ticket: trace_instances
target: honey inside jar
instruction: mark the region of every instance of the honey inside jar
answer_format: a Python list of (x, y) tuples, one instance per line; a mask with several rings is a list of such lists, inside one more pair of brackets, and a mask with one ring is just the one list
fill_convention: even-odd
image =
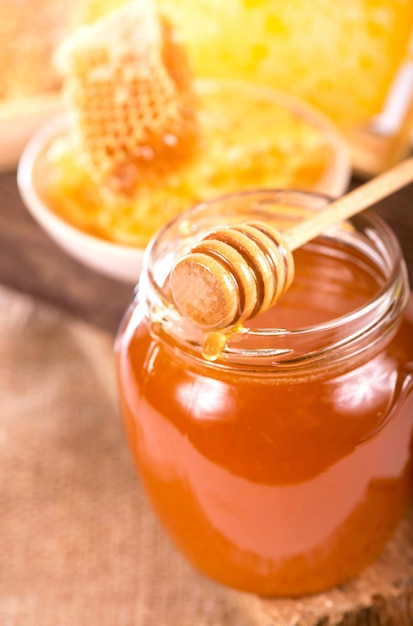
[[(229, 342), (223, 356), (214, 363), (205, 362), (196, 346), (196, 336), (176, 319), (168, 301), (165, 267), (149, 264), (137, 297), (120, 331), (117, 344), (120, 397), (128, 440), (142, 481), (152, 505), (175, 544), (197, 568), (217, 581), (235, 588), (266, 595), (296, 595), (317, 592), (343, 582), (356, 575), (378, 555), (394, 531), (411, 498), (413, 486), (412, 447), (413, 409), (412, 381), (413, 343), (413, 311), (403, 268), (394, 241), (378, 222), (362, 217), (319, 238), (295, 252), (296, 278), (288, 291), (274, 308), (248, 323), (251, 328)], [(163, 261), (168, 257), (161, 243), (150, 251), (153, 256), (163, 249)], [(161, 287), (152, 294), (153, 280)]]

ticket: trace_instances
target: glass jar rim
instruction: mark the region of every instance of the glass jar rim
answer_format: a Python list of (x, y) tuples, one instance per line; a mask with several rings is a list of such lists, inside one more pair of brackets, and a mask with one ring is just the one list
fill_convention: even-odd
[[(409, 291), (407, 274), (400, 246), (395, 234), (382, 218), (368, 210), (348, 220), (356, 233), (361, 227), (365, 229), (364, 245), (371, 245), (370, 253), (374, 254), (377, 264), (379, 259), (386, 263), (386, 272), (383, 279), (383, 283), (373, 297), (354, 310), (320, 323), (294, 328), (262, 328), (250, 326), (232, 337), (236, 340), (228, 342), (223, 355), (235, 362), (241, 361), (246, 357), (261, 357), (265, 360), (276, 358), (283, 363), (297, 361), (297, 355), (291, 358), (291, 350), (281, 347), (290, 341), (299, 342), (305, 338), (308, 346), (308, 338), (316, 337), (322, 348), (315, 353), (310, 350), (312, 356), (324, 355), (351, 343), (354, 350), (354, 341), (364, 334), (368, 342), (368, 330), (375, 326), (392, 326), (405, 307)], [(166, 224), (152, 239), (145, 252), (141, 282), (150, 288), (152, 303), (160, 314), (156, 319), (163, 318), (164, 326), (167, 316), (171, 316), (171, 324), (167, 329), (175, 336), (184, 326), (188, 337), (180, 336), (180, 342), (191, 351), (201, 352), (203, 332), (193, 328), (188, 332), (189, 326), (179, 313), (163, 284), (174, 262), (202, 232), (217, 226), (216, 222), (208, 223), (199, 230), (193, 226), (210, 211), (235, 200), (249, 201), (255, 198), (252, 210), (264, 210), (267, 203), (275, 206), (279, 203), (301, 206), (304, 210), (311, 209), (305, 203), (312, 202), (320, 209), (333, 199), (320, 192), (293, 189), (257, 189), (228, 194), (199, 203)], [(173, 231), (181, 235), (182, 239), (180, 247), (164, 252), (165, 242)], [(279, 347), (264, 350), (258, 346), (263, 339), (273, 338)], [(341, 225), (336, 225), (326, 230), (323, 235), (342, 236), (345, 231), (340, 231)], [(246, 349), (238, 342), (243, 335), (258, 344), (253, 348)], [(338, 329), (346, 329), (345, 338), (331, 343), (331, 335)], [(164, 254), (161, 273), (157, 267), (160, 252)], [(243, 216), (233, 212), (230, 216), (241, 222)], [(309, 353), (299, 353), (298, 359), (306, 358), (308, 363)], [(220, 225), (228, 223), (223, 219)], [(320, 344), (320, 337), (326, 338)]]

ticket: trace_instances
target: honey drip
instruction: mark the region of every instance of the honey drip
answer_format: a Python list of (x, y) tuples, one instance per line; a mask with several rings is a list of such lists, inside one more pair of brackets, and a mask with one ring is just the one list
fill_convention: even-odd
[(202, 351), (202, 356), (208, 361), (213, 362), (217, 360), (221, 355), (224, 351), (228, 340), (229, 334), (222, 331), (212, 331), (204, 334), (203, 344)]
[(225, 351), (228, 341), (236, 336), (245, 332), (245, 327), (241, 324), (236, 324), (234, 326), (224, 329), (205, 332), (203, 337), (202, 354), (203, 358), (210, 362), (215, 362)]

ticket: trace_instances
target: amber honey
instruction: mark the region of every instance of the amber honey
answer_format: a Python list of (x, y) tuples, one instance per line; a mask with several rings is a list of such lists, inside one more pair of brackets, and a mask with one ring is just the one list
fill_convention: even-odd
[[(174, 543), (198, 569), (214, 579), (232, 587), (265, 595), (295, 595), (317, 592), (352, 578), (380, 554), (407, 508), (413, 489), (412, 446), (413, 412), (413, 309), (397, 242), (381, 222), (361, 215), (348, 224), (334, 229), (295, 252), (296, 280), (277, 305), (229, 340), (221, 356), (212, 364), (202, 358), (202, 338), (175, 314), (167, 289), (168, 262), (187, 245), (189, 223), (194, 231), (216, 220), (241, 219), (232, 209), (276, 220), (276, 207), (281, 195), (256, 194), (255, 201), (238, 199), (227, 213), (224, 200), (208, 213), (208, 207), (192, 213), (162, 233), (152, 246), (138, 293), (120, 331), (117, 344), (120, 397), (127, 436), (142, 483), (157, 514)], [(307, 194), (288, 194), (288, 202), (320, 208), (326, 200)]]

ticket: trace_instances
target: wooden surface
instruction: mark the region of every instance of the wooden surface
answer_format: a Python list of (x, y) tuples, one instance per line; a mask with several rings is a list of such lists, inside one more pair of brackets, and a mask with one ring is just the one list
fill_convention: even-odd
[(120, 283), (102, 276), (86, 268), (70, 258), (48, 238), (27, 212), (20, 198), (16, 182), (16, 172), (0, 173), (0, 283), (26, 293), (53, 304), (79, 317), (111, 332), (115, 332), (125, 309), (131, 299), (133, 292), (133, 286)]
[[(89, 322), (114, 333), (133, 294), (133, 286), (123, 284), (104, 277), (88, 269), (71, 259), (52, 242), (37, 225), (25, 209), (18, 193), (15, 171), (0, 173), (0, 283), (26, 293), (53, 304)], [(413, 284), (413, 185), (409, 185), (378, 204), (374, 209), (392, 226), (400, 241), (408, 266), (411, 284)]]

